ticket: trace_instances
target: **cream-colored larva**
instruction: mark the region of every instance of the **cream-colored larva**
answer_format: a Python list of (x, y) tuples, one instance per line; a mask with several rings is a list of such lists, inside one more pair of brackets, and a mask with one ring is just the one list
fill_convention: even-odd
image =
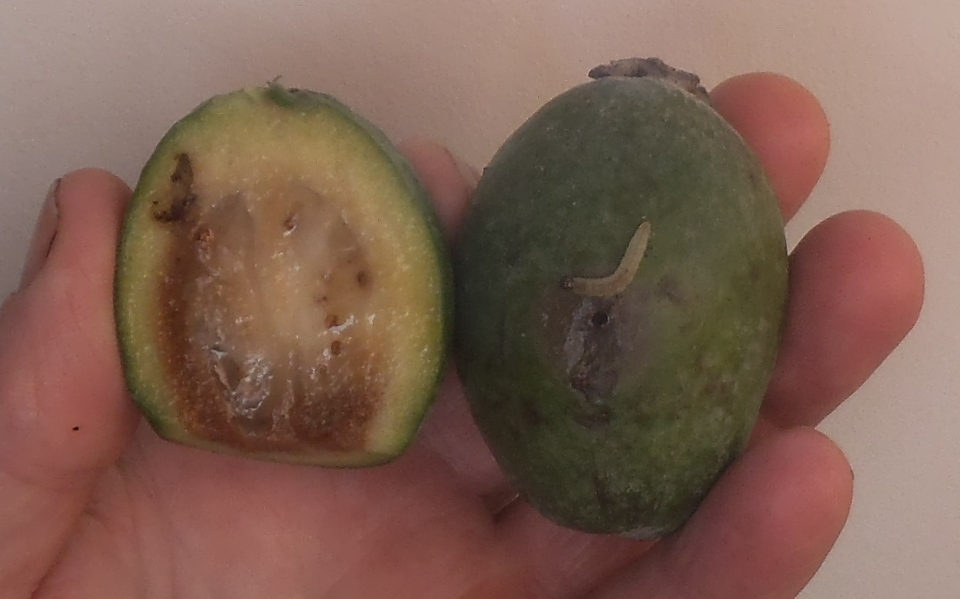
[(631, 239), (617, 268), (609, 275), (598, 278), (576, 277), (565, 277), (561, 282), (562, 287), (581, 295), (601, 297), (610, 297), (622, 293), (633, 279), (646, 251), (651, 231), (650, 221), (645, 221), (638, 226)]

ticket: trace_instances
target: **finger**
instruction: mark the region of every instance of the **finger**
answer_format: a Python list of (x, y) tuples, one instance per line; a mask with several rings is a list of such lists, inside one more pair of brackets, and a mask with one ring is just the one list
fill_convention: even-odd
[(455, 239), (480, 175), (475, 169), (456, 157), (445, 147), (432, 141), (423, 139), (411, 139), (400, 144), (401, 150), (418, 173), (433, 201), (448, 241)]
[(478, 496), (491, 514), (497, 514), (515, 498), (516, 493), (489, 450), (474, 422), (461, 385), (454, 368), (450, 367), (440, 390), (439, 396), (426, 421), (419, 437), (418, 442), (443, 459), (450, 467), (452, 476), (456, 478), (465, 492)]
[(116, 459), (136, 424), (136, 413), (127, 400), (119, 367), (112, 315), (112, 277), (118, 226), (130, 190), (118, 179), (100, 171), (79, 171), (63, 178), (56, 192), (57, 223), (46, 260), (25, 269), (24, 286), (6, 301), (0, 317), (0, 539), (0, 586), (12, 596), (28, 595), (57, 554), (88, 499), (91, 488), (104, 468)]
[(793, 599), (816, 572), (835, 542), (847, 518), (852, 496), (852, 473), (842, 452), (825, 437), (811, 429), (794, 429), (769, 439), (745, 454), (715, 487), (697, 512), (680, 532), (656, 545), (639, 562), (626, 568), (588, 598), (593, 599), (627, 599), (642, 593), (646, 597), (662, 599), (696, 597), (702, 599)]
[(921, 256), (910, 236), (893, 221), (877, 213), (859, 211), (840, 214), (817, 225), (798, 245), (790, 261), (790, 297), (784, 334), (776, 368), (763, 409), (765, 415), (781, 426), (815, 425), (852, 394), (897, 346), (916, 322), (923, 302), (924, 278)]
[[(445, 461), (466, 491), (481, 497), (491, 512), (496, 512), (512, 498), (514, 493), (488, 449), (473, 420), (455, 369), (451, 367), (447, 372), (436, 402), (427, 419), (417, 441)], [(411, 140), (400, 144), (401, 149), (414, 167), (432, 199), (445, 231), (448, 243), (452, 244), (464, 215), (467, 211), (478, 176), (477, 172), (458, 159), (446, 148), (430, 140)]]
[(768, 73), (753, 73), (730, 78), (719, 85), (709, 94), (715, 109), (730, 122), (754, 149), (762, 162), (780, 201), (785, 220), (789, 220), (804, 202), (819, 179), (825, 166), (830, 144), (829, 124), (822, 108), (815, 96), (798, 83), (784, 76)]

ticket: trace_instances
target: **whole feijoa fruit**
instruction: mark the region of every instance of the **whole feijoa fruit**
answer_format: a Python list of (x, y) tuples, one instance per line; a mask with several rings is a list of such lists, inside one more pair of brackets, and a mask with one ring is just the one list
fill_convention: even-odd
[(626, 59), (593, 70), (594, 79), (557, 96), (533, 115), (498, 150), (481, 178), (460, 236), (455, 264), (458, 366), (474, 417), (499, 463), (528, 502), (565, 527), (648, 539), (672, 531), (686, 521), (721, 474), (743, 448), (751, 432), (776, 358), (787, 293), (787, 258), (782, 219), (776, 197), (756, 156), (729, 124), (715, 112), (697, 78), (655, 60)]
[(409, 444), (434, 396), (447, 350), (452, 316), (452, 274), (435, 214), (424, 190), (408, 163), (378, 129), (330, 96), (273, 84), (214, 97), (177, 123), (161, 141), (142, 172), (123, 226), (115, 283), (116, 318), (126, 380), (136, 402), (161, 437), (192, 446), (256, 458), (341, 467), (379, 464), (394, 458)]

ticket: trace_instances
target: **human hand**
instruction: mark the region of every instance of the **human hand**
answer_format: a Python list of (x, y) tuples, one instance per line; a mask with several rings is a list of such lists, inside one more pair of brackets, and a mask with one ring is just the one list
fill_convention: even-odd
[[(750, 449), (729, 469), (685, 528), (657, 543), (582, 534), (552, 525), (514, 495), (473, 425), (456, 376), (451, 372), (415, 445), (393, 464), (364, 470), (330, 470), (242, 460), (174, 445), (158, 439), (139, 417), (124, 388), (112, 322), (112, 276), (119, 223), (129, 197), (128, 187), (107, 172), (86, 170), (63, 177), (56, 194), (56, 210), (41, 217), (20, 289), (6, 301), (0, 314), (0, 596), (7, 598), (331, 597), (336, 599), (563, 598), (603, 599), (696, 597), (704, 599), (794, 597), (819, 567), (844, 524), (851, 500), (852, 473), (839, 448), (812, 428), (862, 383), (914, 325), (922, 302), (923, 276), (919, 253), (908, 235), (886, 217), (863, 211), (840, 214), (816, 226), (792, 253), (787, 327), (776, 371)], [(778, 76), (754, 74), (727, 80), (711, 93), (716, 107), (759, 152), (789, 219), (803, 203), (823, 171), (829, 144), (828, 127), (818, 102), (797, 84)], [(410, 142), (403, 148), (431, 192), (452, 241), (475, 181), (444, 149), (427, 142)]]

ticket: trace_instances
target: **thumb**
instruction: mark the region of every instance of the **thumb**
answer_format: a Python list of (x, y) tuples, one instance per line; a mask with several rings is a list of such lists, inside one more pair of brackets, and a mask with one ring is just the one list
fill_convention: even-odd
[(136, 411), (127, 399), (117, 351), (113, 321), (112, 285), (118, 232), (130, 191), (122, 181), (103, 171), (85, 170), (71, 173), (54, 186), (39, 220), (19, 290), (7, 299), (0, 313), (0, 540), (0, 587), (13, 597), (29, 595), (52, 564), (85, 507), (98, 476), (117, 459), (137, 423)]

